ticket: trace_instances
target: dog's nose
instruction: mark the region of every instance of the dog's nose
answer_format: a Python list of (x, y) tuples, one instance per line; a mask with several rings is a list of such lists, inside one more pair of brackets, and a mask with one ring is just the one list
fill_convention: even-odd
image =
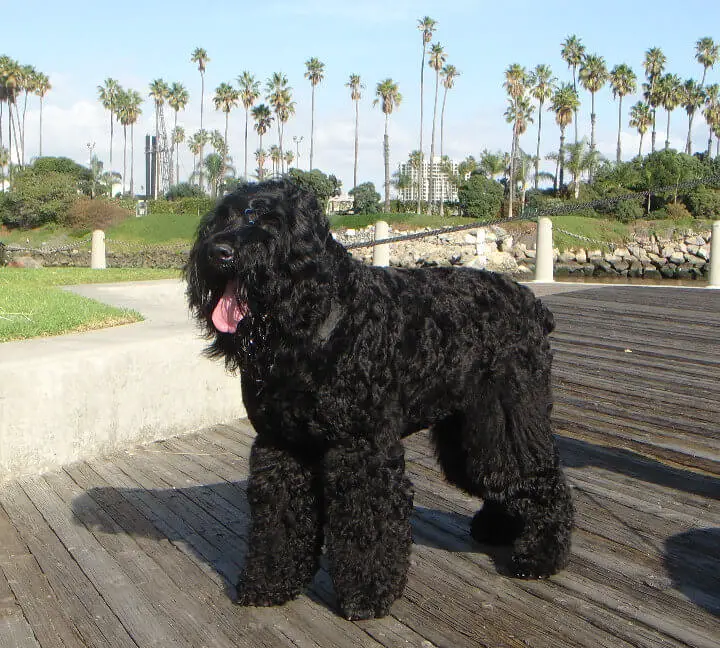
[(223, 243), (215, 243), (210, 246), (209, 255), (212, 261), (225, 264), (231, 262), (234, 256), (234, 250), (230, 245)]

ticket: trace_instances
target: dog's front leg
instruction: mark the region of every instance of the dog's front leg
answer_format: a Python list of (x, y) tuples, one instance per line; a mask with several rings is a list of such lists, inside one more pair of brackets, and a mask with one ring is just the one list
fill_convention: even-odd
[(369, 443), (334, 449), (327, 452), (324, 466), (326, 519), (326, 543), (330, 569), (340, 609), (347, 619), (362, 619), (386, 616), (393, 601), (401, 596), (406, 582), (412, 540), (409, 520), (412, 510), (412, 487), (405, 474), (403, 445), (399, 441), (386, 449), (371, 448)]
[(238, 604), (265, 606), (282, 604), (300, 594), (311, 582), (317, 569), (322, 546), (322, 531), (321, 508), (322, 489), (317, 474), (313, 474), (312, 467), (302, 462), (286, 449), (265, 443), (258, 438), (254, 442), (250, 456), (250, 474), (247, 491), (251, 514), (251, 526), (248, 542), (248, 553), (243, 573), (238, 581)]

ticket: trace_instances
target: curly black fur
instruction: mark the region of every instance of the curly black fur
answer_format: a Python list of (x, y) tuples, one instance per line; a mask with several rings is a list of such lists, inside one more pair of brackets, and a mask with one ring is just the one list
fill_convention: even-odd
[[(245, 406), (257, 435), (251, 454), (248, 496), (252, 514), (248, 559), (238, 589), (241, 604), (278, 605), (298, 595), (312, 580), (324, 542), (340, 608), (346, 617), (356, 619), (385, 615), (405, 586), (411, 543), (412, 486), (406, 476), (401, 437), (429, 427), (446, 479), (486, 502), (473, 521), (471, 532), (480, 541), (514, 543), (513, 570), (518, 577), (545, 577), (561, 569), (568, 560), (573, 513), (570, 492), (560, 468), (551, 428), (550, 350), (548, 335), (554, 327), (552, 315), (530, 290), (501, 275), (476, 270), (443, 268), (408, 270), (368, 267), (354, 260), (331, 235), (327, 219), (312, 195), (284, 180), (249, 185), (226, 197), (202, 222), (186, 270), (190, 306), (212, 340), (208, 354), (224, 358), (230, 369), (240, 369)], [(212, 322), (213, 311), (222, 300), (240, 307), (236, 331), (220, 332)]]

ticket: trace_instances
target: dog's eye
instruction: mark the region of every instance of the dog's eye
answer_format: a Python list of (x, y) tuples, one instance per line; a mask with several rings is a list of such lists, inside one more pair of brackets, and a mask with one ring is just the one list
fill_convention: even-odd
[(244, 211), (244, 213), (247, 219), (247, 223), (252, 226), (255, 222), (255, 210), (251, 208), (249, 208)]

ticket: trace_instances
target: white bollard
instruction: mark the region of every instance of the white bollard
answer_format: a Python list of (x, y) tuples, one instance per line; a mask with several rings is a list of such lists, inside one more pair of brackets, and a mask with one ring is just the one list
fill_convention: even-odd
[(720, 220), (714, 220), (712, 227), (710, 257), (710, 262), (709, 281), (708, 288), (720, 289)]
[(103, 230), (94, 230), (92, 236), (91, 261), (91, 269), (106, 269), (105, 242), (105, 235)]
[(389, 226), (387, 222), (383, 221), (378, 221), (375, 225), (375, 231), (374, 240), (377, 242), (373, 249), (373, 265), (377, 266), (386, 267), (390, 265), (390, 250), (388, 244), (377, 244), (378, 241), (388, 238)]
[(537, 225), (536, 253), (535, 282), (553, 282), (553, 252), (552, 223), (551, 219), (547, 217), (539, 217)]
[(476, 235), (476, 253), (478, 258), (477, 261), (477, 267), (483, 269), (487, 266), (486, 241), (486, 228), (478, 228)]

